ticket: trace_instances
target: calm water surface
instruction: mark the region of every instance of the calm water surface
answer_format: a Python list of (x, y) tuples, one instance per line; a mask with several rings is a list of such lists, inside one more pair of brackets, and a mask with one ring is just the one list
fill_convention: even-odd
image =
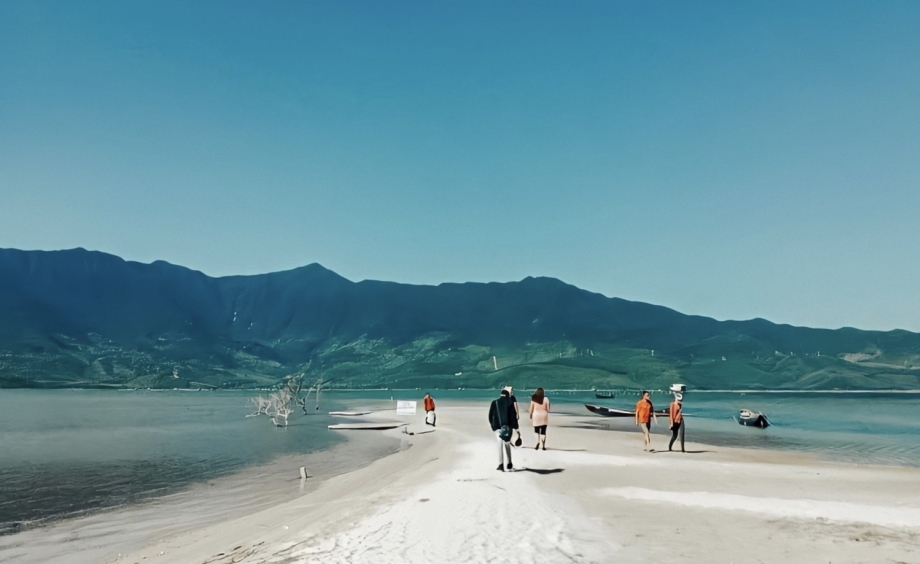
[[(324, 395), (320, 411), (293, 419), (288, 429), (277, 429), (264, 418), (245, 418), (252, 410), (247, 401), (257, 392), (103, 391), (59, 390), (0, 390), (0, 534), (8, 534), (55, 520), (172, 493), (190, 485), (263, 463), (281, 455), (310, 452), (330, 447), (341, 438), (327, 430), (329, 410), (359, 407), (382, 409), (393, 407), (390, 399), (420, 399), (425, 390), (341, 392)], [(715, 445), (798, 450), (839, 461), (920, 466), (920, 394), (744, 393), (689, 392), (685, 396), (688, 440)], [(629, 420), (592, 416), (583, 407), (584, 402), (631, 409), (638, 398), (633, 394), (620, 394), (612, 400), (595, 399), (592, 392), (548, 391), (556, 413), (585, 416), (593, 423), (614, 430), (636, 430)], [(437, 400), (482, 401), (484, 413), (497, 391), (458, 390), (430, 390)], [(741, 427), (734, 418), (741, 407), (765, 413), (775, 425), (765, 430)], [(658, 393), (652, 398), (658, 408), (666, 408), (671, 396)], [(576, 424), (576, 420), (557, 417), (551, 424)], [(525, 405), (531, 392), (522, 390), (516, 394)], [(666, 432), (667, 422), (662, 421), (657, 432)]]
[[(715, 445), (804, 451), (835, 461), (920, 466), (920, 393), (722, 392), (689, 391), (684, 397), (688, 440)], [(546, 392), (554, 404), (553, 412), (596, 418), (597, 424), (612, 430), (636, 430), (630, 419), (594, 417), (583, 407), (587, 403), (632, 410), (639, 398), (637, 392), (618, 393), (614, 399), (596, 399), (593, 392), (550, 391)], [(436, 398), (482, 401), (484, 406), (498, 395), (498, 391), (468, 390), (430, 390)], [(766, 414), (774, 425), (766, 429), (743, 427), (737, 423), (737, 414), (742, 407)], [(360, 393), (361, 397), (410, 399), (422, 392), (380, 391)], [(670, 394), (658, 392), (651, 396), (656, 409), (666, 409), (672, 398)], [(516, 397), (525, 407), (533, 390), (516, 390)], [(652, 431), (668, 434), (666, 417)], [(569, 424), (560, 418), (550, 423)]]
[(94, 509), (115, 507), (179, 490), (193, 483), (229, 474), (249, 465), (264, 463), (280, 455), (307, 452), (330, 447), (339, 438), (326, 430), (330, 418), (323, 415), (300, 416), (286, 429), (275, 428), (265, 417), (245, 418), (253, 410), (248, 403), (251, 393), (219, 392), (54, 390), (0, 390), (0, 534), (8, 534), (55, 519), (78, 515)]
[[(920, 466), (920, 393), (822, 393), (690, 392), (684, 395), (684, 410), (687, 415), (687, 439), (709, 444), (753, 448), (781, 449), (808, 452), (835, 461)], [(639, 399), (636, 395), (621, 395), (611, 400), (594, 399), (593, 395), (556, 393), (565, 412), (582, 414), (584, 402), (631, 409)], [(773, 425), (766, 429), (745, 427), (737, 424), (737, 415), (741, 407), (766, 414)], [(661, 393), (652, 396), (656, 409), (667, 408), (672, 396)], [(629, 428), (631, 422), (608, 419), (612, 428)], [(667, 432), (667, 421), (665, 417), (660, 421), (659, 432)]]

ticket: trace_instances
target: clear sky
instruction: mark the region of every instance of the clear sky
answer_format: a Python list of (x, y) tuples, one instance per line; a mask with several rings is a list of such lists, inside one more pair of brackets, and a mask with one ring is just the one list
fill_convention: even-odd
[(724, 319), (763, 318), (802, 326), (920, 329), (920, 2), (455, 2), (29, 1), (0, 1), (0, 247), (31, 249), (90, 248), (145, 262), (162, 259), (214, 275), (260, 273), (318, 262), (349, 278), (432, 284), (447, 281), (505, 281), (543, 274), (598, 292)]

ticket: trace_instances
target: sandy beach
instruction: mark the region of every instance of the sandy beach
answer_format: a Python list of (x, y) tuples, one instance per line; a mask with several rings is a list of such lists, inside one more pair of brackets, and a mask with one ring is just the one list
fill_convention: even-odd
[[(796, 453), (716, 447), (687, 442), (687, 453), (666, 453), (667, 437), (655, 434), (652, 447), (666, 452), (643, 452), (639, 433), (591, 428), (595, 416), (551, 416), (546, 451), (535, 451), (533, 435), (524, 419), (524, 447), (513, 450), (514, 472), (497, 472), (497, 444), (486, 423), (486, 405), (440, 402), (436, 430), (422, 424), (421, 416), (412, 419), (408, 431), (340, 431), (399, 440), (398, 451), (357, 470), (316, 482), (304, 495), (248, 514), (197, 527), (187, 523), (181, 531), (161, 531), (160, 539), (137, 551), (106, 558), (102, 562), (227, 564), (231, 563), (532, 562), (773, 562), (920, 562), (920, 469), (839, 464)], [(398, 420), (394, 412), (384, 410), (362, 420)]]

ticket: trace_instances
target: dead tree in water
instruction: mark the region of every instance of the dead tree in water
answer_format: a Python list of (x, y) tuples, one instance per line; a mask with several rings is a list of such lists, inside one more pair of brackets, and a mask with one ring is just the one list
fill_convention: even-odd
[[(302, 407), (304, 414), (308, 414), (307, 402), (311, 394), (315, 391), (315, 405), (314, 410), (319, 410), (319, 402), (321, 390), (326, 381), (321, 376), (307, 391), (303, 398), (299, 399), (298, 402)], [(301, 383), (303, 379), (301, 378)]]
[(284, 427), (288, 426), (288, 418), (294, 410), (296, 405), (300, 405), (304, 413), (308, 415), (307, 402), (311, 394), (315, 391), (316, 403), (314, 410), (319, 410), (319, 398), (322, 387), (326, 381), (321, 377), (303, 393), (305, 382), (305, 373), (301, 372), (286, 376), (284, 386), (278, 391), (266, 397), (262, 396), (253, 397), (250, 401), (257, 410), (247, 417), (262, 415), (267, 415), (275, 426)]
[(250, 401), (257, 410), (253, 413), (245, 417), (252, 417), (260, 415), (269, 415), (269, 409), (271, 405), (271, 401), (267, 398), (263, 396), (250, 397)]
[(272, 423), (279, 427), (286, 427), (288, 424), (288, 418), (293, 410), (293, 395), (285, 388), (269, 397), (271, 404), (271, 410), (270, 419)]

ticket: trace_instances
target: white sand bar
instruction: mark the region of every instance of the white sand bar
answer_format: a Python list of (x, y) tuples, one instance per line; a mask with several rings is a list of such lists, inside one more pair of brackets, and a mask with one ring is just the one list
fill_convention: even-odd
[[(432, 432), (410, 436), (398, 430), (373, 432), (402, 441), (403, 449), (363, 468), (325, 480), (312, 491), (255, 513), (152, 540), (145, 549), (121, 556), (113, 555), (104, 562), (157, 563), (422, 563), (479, 562), (590, 563), (627, 562), (714, 563), (920, 562), (920, 469), (836, 464), (799, 454), (687, 444), (689, 453), (643, 452), (638, 433), (626, 424), (616, 431), (581, 427), (590, 417), (551, 417), (546, 452), (533, 450), (533, 434), (523, 420), (525, 448), (513, 449), (515, 472), (497, 472), (497, 446), (486, 421), (487, 406), (438, 401), (438, 427)], [(420, 415), (411, 421), (408, 431), (427, 431)], [(654, 435), (653, 448), (666, 448), (665, 436)]]
[(618, 547), (606, 537), (600, 526), (570, 501), (538, 488), (526, 471), (502, 473), (495, 471), (495, 444), (487, 440), (467, 443), (457, 452), (459, 456), (454, 467), (417, 488), (401, 500), (381, 508), (374, 514), (342, 532), (324, 538), (308, 537), (303, 545), (285, 553), (288, 562), (311, 563), (487, 562), (491, 561), (547, 563), (562, 562), (604, 562)]
[(629, 487), (604, 489), (605, 494), (622, 497), (626, 499), (648, 501), (682, 506), (758, 513), (773, 517), (812, 520), (837, 521), (851, 523), (877, 525), (884, 527), (903, 527), (920, 529), (920, 508), (882, 506), (832, 501), (821, 501), (806, 499), (791, 499), (748, 496), (724, 493), (663, 491)]

